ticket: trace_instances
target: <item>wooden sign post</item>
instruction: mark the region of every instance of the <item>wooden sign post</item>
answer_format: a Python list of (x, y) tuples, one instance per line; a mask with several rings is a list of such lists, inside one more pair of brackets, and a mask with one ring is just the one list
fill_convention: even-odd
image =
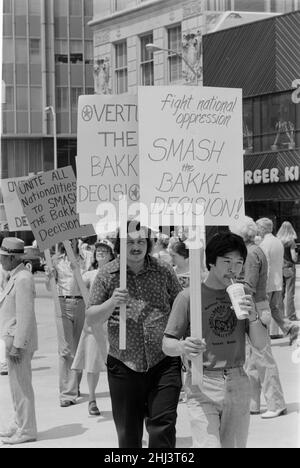
[[(119, 207), (120, 233), (120, 288), (126, 289), (127, 285), (127, 207), (127, 200), (125, 196), (120, 200)], [(119, 337), (119, 346), (120, 350), (126, 350), (126, 304), (122, 304), (120, 307)]]
[[(201, 269), (201, 246), (203, 249), (203, 241), (201, 244), (201, 240), (203, 237), (203, 232), (200, 225), (195, 227), (191, 228), (189, 238), (195, 237), (194, 243), (199, 244), (199, 248), (189, 248), (190, 276), (190, 303), (192, 336), (200, 339), (203, 337), (202, 322), (202, 306), (201, 283), (202, 274)], [(192, 384), (195, 385), (201, 386), (203, 381), (203, 357), (202, 354), (192, 360)]]

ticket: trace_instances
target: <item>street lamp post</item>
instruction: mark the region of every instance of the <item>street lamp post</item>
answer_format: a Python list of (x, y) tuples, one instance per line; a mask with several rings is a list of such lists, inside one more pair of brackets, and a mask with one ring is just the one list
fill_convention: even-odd
[(156, 51), (163, 51), (171, 53), (181, 58), (186, 65), (192, 72), (195, 77), (196, 81), (196, 85), (198, 85), (198, 75), (197, 71), (193, 68), (185, 58), (182, 53), (180, 53), (171, 49), (163, 48), (152, 43), (148, 43), (147, 45), (146, 43), (146, 49), (149, 51), (155, 52)]
[(58, 169), (57, 168), (57, 138), (56, 119), (56, 114), (54, 109), (53, 106), (48, 106), (45, 108), (45, 112), (50, 112), (52, 113), (53, 121), (53, 128), (54, 146), (54, 170)]

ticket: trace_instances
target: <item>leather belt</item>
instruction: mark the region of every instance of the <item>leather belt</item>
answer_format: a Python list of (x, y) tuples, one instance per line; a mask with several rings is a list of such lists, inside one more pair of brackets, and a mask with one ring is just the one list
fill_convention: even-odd
[(60, 298), (65, 299), (82, 299), (82, 296), (59, 296)]

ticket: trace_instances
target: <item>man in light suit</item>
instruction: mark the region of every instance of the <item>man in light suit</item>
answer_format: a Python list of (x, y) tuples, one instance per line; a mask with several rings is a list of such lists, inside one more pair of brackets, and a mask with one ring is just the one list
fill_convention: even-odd
[(36, 441), (37, 435), (34, 395), (32, 384), (32, 376), (31, 363), (34, 353), (37, 349), (37, 327), (34, 309), (35, 290), (33, 276), (23, 264), (22, 259), (24, 252), (24, 242), (16, 238), (8, 237), (3, 240), (0, 250), (0, 261), (4, 270), (8, 273), (8, 281), (0, 296), (0, 339), (3, 339), (6, 345), (6, 350), (10, 385), (15, 414), (15, 422), (6, 433), (0, 433), (2, 443), (12, 445)]
[(267, 218), (261, 218), (256, 221), (258, 232), (262, 239), (260, 246), (267, 258), (268, 262), (268, 276), (267, 289), (272, 317), (284, 333), (289, 335), (290, 345), (297, 339), (299, 332), (299, 326), (283, 316), (283, 298), (282, 294), (283, 282), (283, 264), (284, 250), (283, 245), (279, 239), (272, 234), (273, 228), (273, 221)]

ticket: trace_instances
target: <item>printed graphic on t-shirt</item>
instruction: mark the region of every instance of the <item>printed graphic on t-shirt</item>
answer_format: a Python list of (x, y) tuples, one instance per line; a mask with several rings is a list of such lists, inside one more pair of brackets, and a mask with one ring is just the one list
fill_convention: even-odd
[(210, 306), (206, 309), (214, 308), (211, 312), (207, 312), (210, 314), (209, 319), (209, 326), (213, 333), (219, 337), (223, 338), (231, 336), (234, 332), (236, 328), (237, 324), (237, 320), (236, 316), (232, 312), (229, 305), (222, 303), (218, 303), (220, 304)]

